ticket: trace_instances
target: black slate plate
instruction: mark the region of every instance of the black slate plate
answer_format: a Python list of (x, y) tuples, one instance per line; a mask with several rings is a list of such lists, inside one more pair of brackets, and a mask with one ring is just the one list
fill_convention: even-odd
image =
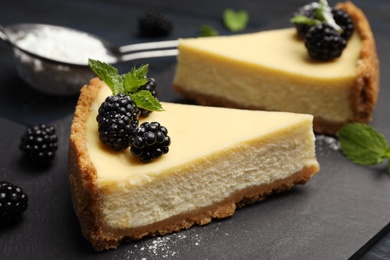
[[(389, 243), (386, 238), (370, 249), (371, 244), (380, 238), (389, 229), (390, 215), (390, 179), (386, 174), (386, 164), (373, 167), (356, 166), (342, 156), (334, 138), (317, 135), (317, 154), (322, 170), (306, 186), (299, 186), (288, 192), (271, 196), (265, 201), (240, 209), (230, 218), (162, 237), (150, 238), (124, 245), (116, 250), (96, 253), (81, 235), (78, 223), (72, 208), (67, 179), (67, 149), (71, 120), (77, 98), (51, 97), (33, 90), (18, 78), (13, 65), (12, 54), (7, 44), (0, 44), (0, 177), (19, 185), (29, 194), (30, 204), (21, 221), (0, 230), (0, 259), (318, 259), (355, 259), (362, 255), (361, 259), (388, 259), (390, 254), (386, 247)], [(228, 34), (221, 24), (220, 17), (224, 8), (229, 7), (249, 10), (251, 19), (247, 32), (266, 29), (286, 27), (291, 12), (307, 1), (278, 1), (258, 3), (254, 1), (230, 1), (215, 3), (208, 1), (198, 1), (193, 4), (173, 0), (164, 2), (158, 1), (65, 1), (58, 3), (43, 0), (37, 1), (14, 1), (6, 0), (0, 11), (2, 25), (20, 22), (39, 22), (66, 25), (94, 33), (120, 44), (151, 40), (139, 37), (135, 25), (137, 15), (151, 6), (162, 8), (174, 16), (176, 28), (171, 38), (196, 36), (199, 25), (204, 24), (214, 25), (222, 34)], [(390, 57), (386, 50), (390, 40), (389, 2), (385, 0), (362, 0), (354, 2), (365, 10), (375, 33), (381, 65), (381, 92), (372, 125), (379, 130), (390, 140), (390, 128), (388, 117), (390, 93), (386, 85), (390, 80), (386, 72), (390, 64)], [(25, 126), (37, 122), (48, 122), (54, 124), (60, 137), (58, 154), (52, 166), (46, 169), (32, 168), (22, 161), (17, 147)], [(171, 89), (171, 84), (175, 67), (175, 58), (145, 60), (136, 63), (151, 63), (150, 75), (158, 81), (161, 101), (187, 102)], [(134, 65), (128, 63), (119, 65), (119, 70), (125, 72)]]

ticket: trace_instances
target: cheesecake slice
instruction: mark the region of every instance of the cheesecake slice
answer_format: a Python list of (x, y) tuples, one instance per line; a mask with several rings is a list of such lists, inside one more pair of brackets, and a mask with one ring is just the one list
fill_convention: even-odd
[(315, 154), (315, 139), (312, 128), (312, 115), (232, 109), (168, 103), (163, 103), (164, 112), (155, 112), (146, 118), (148, 122), (157, 121), (168, 129), (172, 142), (168, 153), (148, 164), (144, 164), (130, 154), (129, 150), (117, 152), (106, 147), (99, 139), (96, 118), (99, 106), (112, 91), (100, 79), (96, 78), (82, 88), (71, 129), (69, 153), (69, 175), (71, 191), (74, 208), (81, 225), (82, 233), (98, 251), (117, 247), (122, 241), (142, 238), (146, 236), (162, 235), (192, 226), (196, 224), (202, 225), (208, 223), (214, 218), (224, 218), (232, 215), (238, 207), (264, 199), (269, 193), (287, 190), (298, 184), (304, 184), (320, 169)]
[(355, 30), (340, 58), (327, 62), (314, 61), (309, 56), (305, 47), (303, 40), (298, 38), (295, 28), (281, 29), (241, 35), (196, 38), (192, 39), (180, 39), (179, 44), (178, 63), (173, 85), (178, 92), (202, 105), (224, 106), (239, 108), (314, 114), (314, 130), (319, 133), (336, 134), (342, 125), (349, 122), (359, 122), (366, 123), (370, 121), (377, 99), (379, 80), (379, 68), (374, 39), (368, 22), (363, 12), (350, 2), (338, 5), (349, 13), (354, 22)]

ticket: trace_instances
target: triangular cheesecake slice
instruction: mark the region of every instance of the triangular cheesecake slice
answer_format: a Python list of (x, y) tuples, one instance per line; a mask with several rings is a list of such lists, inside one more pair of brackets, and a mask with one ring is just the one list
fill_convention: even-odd
[(186, 97), (196, 100), (200, 104), (264, 110), (314, 114), (314, 130), (319, 133), (336, 134), (342, 125), (349, 122), (369, 122), (377, 100), (379, 76), (379, 68), (374, 39), (368, 22), (362, 11), (350, 2), (338, 5), (350, 14), (355, 26), (354, 32), (340, 58), (326, 62), (315, 61), (310, 58), (305, 47), (303, 40), (298, 38), (295, 28), (291, 28), (228, 36), (204, 37), (189, 39), (180, 39), (179, 46), (178, 64), (173, 84), (175, 89)]
[(150, 122), (156, 121), (165, 126), (172, 141), (169, 152), (151, 163), (144, 164), (130, 154), (129, 150), (116, 152), (108, 148), (99, 140), (96, 119), (98, 108), (103, 101), (111, 92), (105, 83), (96, 78), (83, 88), (76, 109), (71, 130), (69, 153), (69, 170), (72, 195), (75, 210), (81, 224), (82, 233), (92, 244), (96, 250), (116, 248), (123, 239), (139, 239), (147, 235), (160, 235), (172, 232), (198, 224), (203, 225), (215, 218), (224, 218), (232, 215), (237, 207), (263, 199), (268, 194), (289, 189), (296, 184), (304, 184), (320, 169), (315, 156), (315, 149), (311, 115), (243, 110), (168, 103), (163, 103), (164, 112), (153, 112), (146, 120)]

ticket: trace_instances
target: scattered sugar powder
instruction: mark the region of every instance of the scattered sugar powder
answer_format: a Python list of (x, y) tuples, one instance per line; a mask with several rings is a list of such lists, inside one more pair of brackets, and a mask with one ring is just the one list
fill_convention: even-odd
[(155, 259), (180, 259), (180, 250), (192, 244), (192, 245), (199, 246), (201, 241), (199, 234), (194, 234), (190, 231), (184, 232), (173, 233), (172, 234), (153, 238), (144, 242), (145, 243), (134, 245), (133, 249), (127, 252), (126, 259), (154, 260)]
[(101, 41), (85, 33), (72, 30), (65, 30), (55, 27), (44, 27), (41, 29), (32, 31), (31, 33), (26, 34), (17, 41), (17, 45), (21, 48), (44, 57), (64, 62), (87, 65), (88, 61), (88, 58), (92, 58), (110, 63), (116, 61), (116, 58), (108, 53)]
[(339, 143), (338, 139), (330, 136), (322, 135), (316, 135), (317, 146), (320, 151), (321, 151), (326, 147), (332, 150), (336, 151), (340, 149)]
[(157, 255), (162, 258), (166, 258), (175, 256), (176, 252), (171, 250), (171, 245), (170, 247), (171, 242), (171, 238), (168, 236), (164, 236), (166, 237), (157, 237), (156, 239), (152, 240), (151, 244), (148, 244), (140, 248), (141, 252), (142, 251), (146, 250), (152, 254), (157, 256)]

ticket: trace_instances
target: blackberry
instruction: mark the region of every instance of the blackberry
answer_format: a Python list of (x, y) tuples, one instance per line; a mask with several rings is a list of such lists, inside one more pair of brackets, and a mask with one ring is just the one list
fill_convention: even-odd
[(168, 153), (171, 141), (168, 135), (168, 130), (157, 122), (147, 123), (149, 122), (144, 122), (137, 128), (130, 140), (131, 146), (130, 150), (133, 155), (140, 158), (141, 161), (145, 163), (151, 162), (153, 159), (158, 158), (164, 154)]
[(333, 27), (327, 24), (323, 23), (312, 27), (306, 35), (305, 40), (305, 45), (311, 58), (316, 60), (327, 61), (339, 57), (346, 46), (346, 40), (340, 36), (340, 33), (336, 31)]
[(173, 28), (173, 22), (170, 16), (161, 11), (157, 10), (149, 10), (140, 16), (138, 21), (140, 33), (146, 36), (164, 36), (168, 35), (172, 32)]
[[(315, 12), (318, 7), (318, 4), (316, 3), (311, 3), (302, 7), (301, 6), (295, 14), (294, 12), (294, 17), (297, 16), (304, 16), (313, 19), (315, 19)], [(304, 38), (306, 34), (313, 25), (311, 25), (303, 23), (293, 23), (296, 29), (299, 36), (299, 37)]]
[(99, 108), (97, 117), (99, 136), (101, 141), (116, 151), (122, 150), (128, 148), (130, 136), (132, 135), (134, 130), (138, 125), (138, 118), (139, 112), (134, 101), (128, 96), (121, 93), (113, 96), (108, 96)]
[(337, 8), (332, 8), (332, 14), (335, 21), (342, 29), (342, 33), (341, 35), (344, 39), (348, 40), (352, 34), (354, 30), (354, 26), (352, 18), (350, 16), (345, 10)]
[[(156, 82), (154, 78), (149, 78), (148, 81), (149, 79), (148, 83), (147, 83), (139, 88), (139, 90), (147, 90), (151, 93), (153, 97), (157, 98), (157, 92), (156, 88), (157, 86)], [(149, 116), (150, 115), (152, 111), (145, 109), (139, 108), (140, 112), (140, 116), (145, 117)]]
[(54, 127), (49, 125), (43, 124), (37, 124), (33, 126), (28, 128), (27, 128), (20, 141), (19, 148), (25, 158), (29, 161), (40, 164), (51, 162), (55, 156), (56, 151), (58, 148), (58, 139)]
[(13, 221), (17, 219), (28, 207), (28, 197), (19, 186), (14, 185), (11, 183), (4, 181), (0, 181), (0, 222), (1, 224)]

